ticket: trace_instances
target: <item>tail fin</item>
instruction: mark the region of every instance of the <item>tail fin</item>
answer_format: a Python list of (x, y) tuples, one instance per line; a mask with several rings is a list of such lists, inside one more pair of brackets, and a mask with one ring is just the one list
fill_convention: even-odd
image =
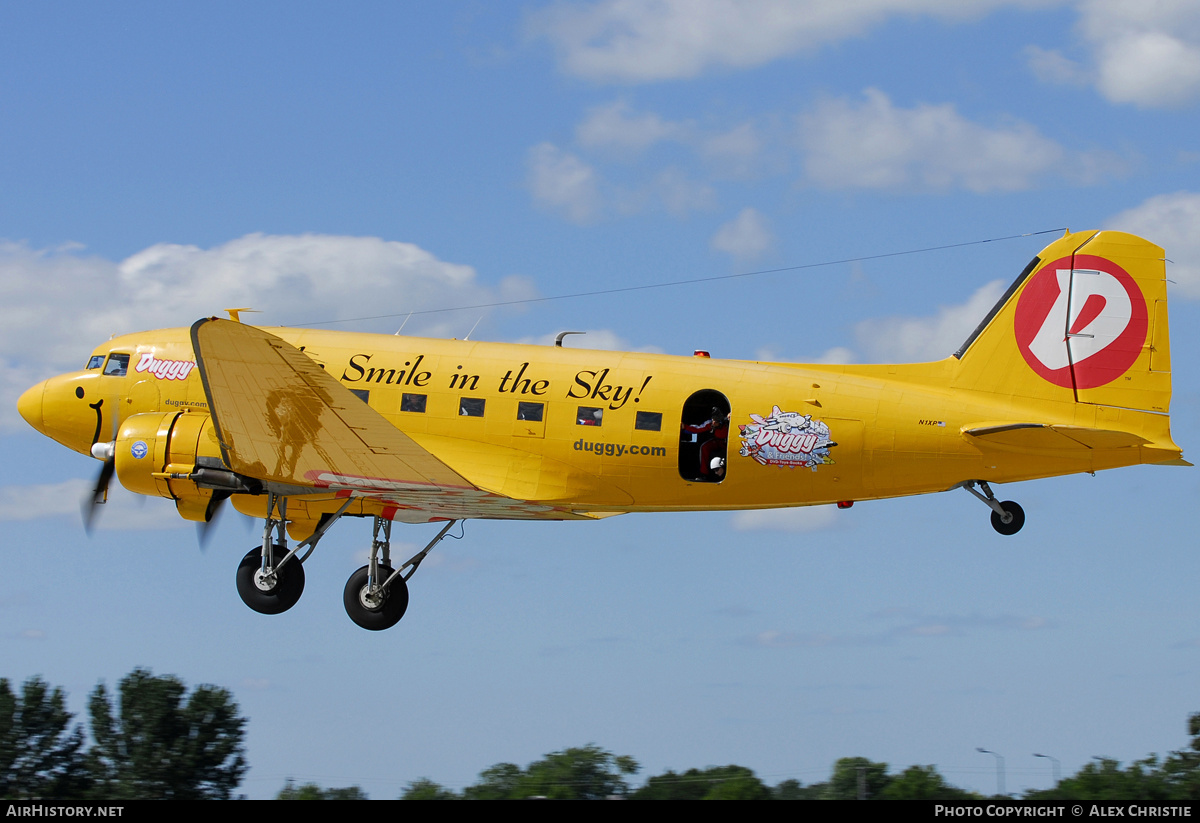
[(1082, 403), (1165, 414), (1169, 407), (1171, 388), (1168, 318), (1163, 249), (1135, 235), (1112, 231), (1071, 232), (1048, 246), (1031, 262), (955, 356), (961, 361), (956, 387), (1006, 394), (1015, 399)]

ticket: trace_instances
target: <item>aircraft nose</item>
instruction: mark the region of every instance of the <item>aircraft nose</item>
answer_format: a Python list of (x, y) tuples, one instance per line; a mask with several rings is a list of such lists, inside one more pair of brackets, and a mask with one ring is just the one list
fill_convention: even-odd
[(46, 383), (43, 381), (25, 391), (18, 400), (17, 406), (20, 414), (31, 426), (40, 432), (44, 432), (43, 402)]
[[(91, 446), (98, 438), (101, 410), (107, 411), (104, 401), (96, 391), (96, 370), (91, 373), (70, 373), (51, 378), (27, 390), (18, 400), (18, 412), (37, 431), (78, 452), (87, 454)], [(88, 402), (95, 396), (95, 403)]]

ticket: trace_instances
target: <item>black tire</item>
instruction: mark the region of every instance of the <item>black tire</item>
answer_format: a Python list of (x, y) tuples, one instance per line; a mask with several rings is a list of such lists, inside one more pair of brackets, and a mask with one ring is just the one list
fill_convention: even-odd
[[(344, 590), (344, 605), (348, 615), (353, 622), (362, 628), (374, 631), (380, 631), (393, 627), (404, 615), (408, 607), (409, 595), (406, 581), (399, 577), (392, 582), (382, 603), (373, 608), (366, 603), (364, 596), (366, 590), (368, 575), (368, 566), (363, 566), (351, 575)], [(378, 570), (381, 579), (386, 580), (393, 570), (387, 566), (379, 565)]]
[(247, 553), (238, 567), (236, 579), (239, 596), (248, 607), (257, 612), (264, 614), (278, 614), (286, 611), (296, 604), (303, 593), (305, 582), (304, 568), (296, 555), (276, 572), (275, 583), (272, 588), (261, 588), (255, 576), (261, 570), (262, 554), (262, 547), (256, 547)]
[(991, 524), (996, 531), (1003, 535), (1012, 535), (1021, 530), (1025, 521), (1025, 515), (1021, 506), (1013, 501), (1004, 501), (999, 505), (1008, 513), (1012, 515), (1011, 521), (1005, 525), (998, 513), (993, 511), (991, 518)]

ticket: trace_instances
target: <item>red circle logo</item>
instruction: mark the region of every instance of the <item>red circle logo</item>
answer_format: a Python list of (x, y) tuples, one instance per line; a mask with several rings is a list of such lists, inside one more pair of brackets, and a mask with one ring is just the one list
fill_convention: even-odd
[(1134, 279), (1114, 262), (1098, 256), (1078, 254), (1073, 257), (1064, 257), (1043, 266), (1032, 276), (1022, 292), (1015, 311), (1014, 331), (1018, 347), (1029, 366), (1048, 382), (1067, 388), (1088, 389), (1106, 385), (1126, 372), (1142, 351), (1148, 328), (1146, 301)]

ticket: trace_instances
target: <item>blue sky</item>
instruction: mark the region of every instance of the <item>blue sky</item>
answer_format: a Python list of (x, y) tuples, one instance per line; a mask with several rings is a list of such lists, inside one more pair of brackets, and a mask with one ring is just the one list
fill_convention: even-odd
[[(180, 325), (230, 306), (255, 306), (260, 321), (393, 333), (409, 312), (788, 267), (1056, 229), (1118, 228), (1142, 234), (1168, 250), (1174, 363), (1173, 435), (1189, 457), (1200, 441), (1200, 244), (1194, 228), (1200, 218), (1200, 12), (1191, 2), (868, 0), (852, 4), (613, 0), (593, 3), (287, 4), (5, 4), (0, 16), (0, 456), (9, 473), (0, 482), (0, 675), (19, 681), (37, 673), (68, 689), (77, 712), (99, 678), (112, 684), (136, 665), (230, 688), (249, 718), (247, 794), (271, 797), (288, 777), (393, 797), (421, 775), (460, 789), (487, 766), (590, 742), (639, 759), (646, 775), (735, 761), (771, 782), (824, 780), (835, 757), (864, 755), (896, 766), (935, 763), (953, 784), (993, 791), (993, 761), (977, 745), (1006, 755), (1010, 791), (1049, 785), (1043, 751), (1073, 771), (1097, 754), (1126, 760), (1184, 745), (1186, 714), (1200, 710), (1200, 608), (1194, 599), (1196, 470), (1147, 467), (1004, 487), (1029, 515), (1019, 536), (996, 536), (981, 505), (963, 492), (753, 517), (725, 514), (627, 516), (589, 524), (467, 523), (465, 540), (444, 542), (413, 580), (409, 615), (385, 634), (359, 631), (341, 610), (341, 588), (370, 545), (369, 522), (340, 523), (309, 562), (305, 598), (282, 617), (254, 615), (236, 597), (233, 571), (261, 527), (229, 511), (204, 552), (168, 502), (115, 493), (93, 538), (83, 535), (77, 503), (97, 467), (30, 430), (14, 411), (18, 393), (43, 377), (77, 367), (110, 334)], [(544, 341), (563, 329), (588, 329), (587, 346), (805, 361), (863, 362), (937, 359), (951, 353), (1050, 234), (947, 250), (668, 289), (412, 316), (405, 333), (507, 340)], [(396, 538), (415, 547), (433, 531), (404, 526)]]

